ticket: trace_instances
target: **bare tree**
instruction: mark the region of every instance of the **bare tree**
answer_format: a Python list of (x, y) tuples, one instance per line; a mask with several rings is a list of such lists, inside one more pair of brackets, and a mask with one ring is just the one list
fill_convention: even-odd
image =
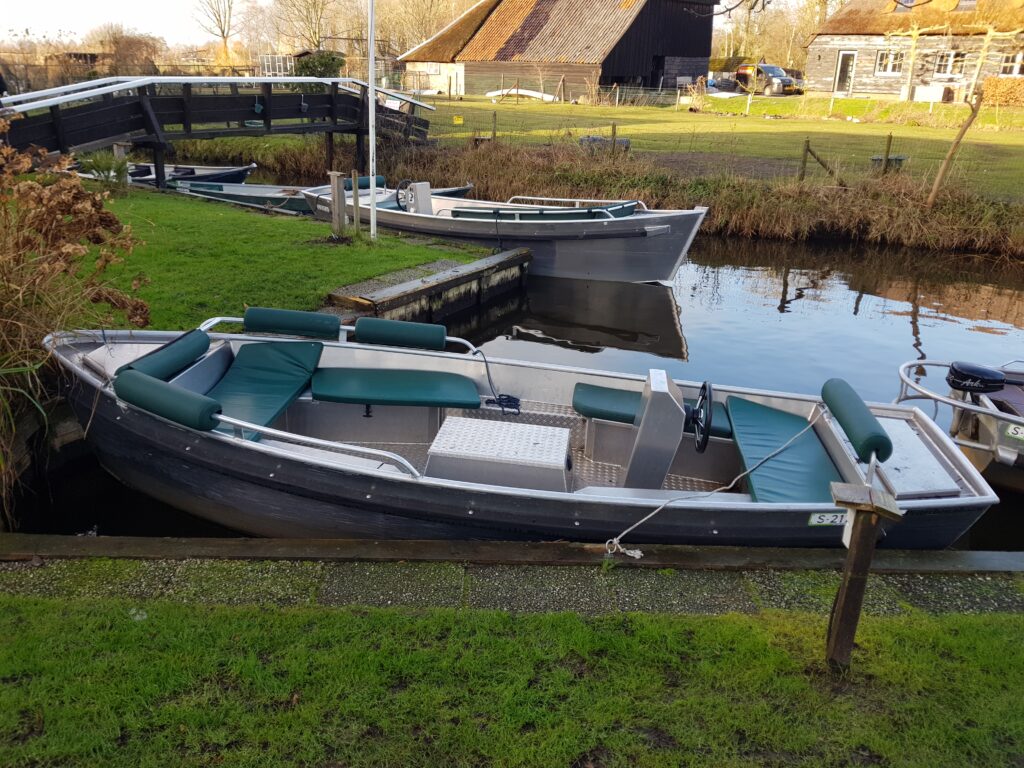
[(249, 0), (240, 8), (238, 31), (240, 38), (252, 60), (260, 54), (277, 52), (277, 37), (276, 24), (272, 7), (263, 5), (255, 0)]
[(338, 36), (339, 22), (339, 6), (336, 0), (274, 0), (274, 6), (278, 35), (295, 48), (305, 48), (311, 50), (320, 50), (330, 38)]
[(108, 23), (90, 30), (84, 37), (83, 41), (87, 47), (101, 50), (105, 56), (105, 69), (109, 75), (129, 74), (136, 75), (159, 74), (154, 60), (168, 47), (162, 38), (140, 33), (116, 23)]
[(220, 41), (220, 58), (223, 63), (228, 64), (231, 58), (229, 40), (236, 32), (236, 20), (233, 14), (234, 8), (234, 0), (197, 0), (196, 6), (198, 13), (197, 20), (201, 28), (208, 33), (217, 37)]

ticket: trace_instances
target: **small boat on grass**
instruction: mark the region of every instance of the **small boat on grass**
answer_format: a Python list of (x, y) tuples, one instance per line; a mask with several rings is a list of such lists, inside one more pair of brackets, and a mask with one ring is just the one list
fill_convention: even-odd
[[(308, 215), (313, 213), (308, 201), (308, 195), (330, 199), (331, 189), (330, 184), (311, 187), (276, 185), (237, 184), (186, 179), (176, 179), (168, 184), (181, 193), (260, 209), (269, 212), (297, 215), (302, 214)], [(396, 191), (385, 186), (385, 178), (378, 175), (376, 191), (379, 206), (394, 199)], [(361, 205), (368, 206), (371, 193), (369, 176), (358, 178)], [(441, 195), (464, 196), (472, 189), (472, 185), (437, 191)], [(344, 190), (351, 194), (352, 180), (344, 179)]]
[[(832, 505), (831, 482), (872, 483), (894, 495), (906, 519), (885, 532), (884, 546), (934, 548), (950, 545), (998, 499), (946, 434), (918, 409), (895, 405), (865, 405), (845, 381), (830, 380), (819, 397), (672, 380), (660, 369), (641, 376), (488, 358), (468, 342), (447, 336), (445, 327), (361, 317), (352, 328), (325, 314), (249, 308), (243, 318), (214, 317), (193, 331), (82, 331), (53, 334), (45, 342), (74, 380), (67, 396), (101, 464), (124, 483), (177, 508), (246, 533), (262, 536), (432, 539), (441, 538), (609, 541), (657, 509), (661, 510), (628, 535), (629, 542), (839, 547), (845, 513)], [(239, 333), (215, 332), (222, 323), (242, 323)]]
[[(915, 360), (902, 365), (899, 370), (901, 385), (897, 403), (916, 400), (930, 400), (937, 410), (939, 403), (952, 408), (953, 416), (949, 432), (955, 442), (991, 483), (1024, 493), (1024, 360), (1013, 360), (994, 368), (963, 362), (942, 362), (926, 360)], [(945, 380), (950, 389), (948, 395), (942, 395), (920, 384), (920, 375), (925, 368), (934, 368), (946, 372)]]
[[(550, 277), (631, 282), (663, 282), (672, 280), (696, 235), (708, 208), (701, 207), (685, 210), (650, 210), (637, 200), (592, 200), (518, 196), (503, 203), (481, 200), (455, 199), (430, 189), (429, 184), (401, 182), (394, 201), (378, 208), (377, 217), (380, 226), (439, 237), (461, 239), (501, 249), (525, 247), (532, 251), (531, 273)], [(317, 218), (330, 219), (331, 205), (313, 192), (305, 193)]]
[[(165, 165), (165, 178), (168, 183), (180, 180), (232, 183), (242, 184), (258, 166), (254, 163), (245, 166), (233, 167), (186, 165)], [(138, 163), (130, 163), (128, 167), (128, 175), (130, 183), (143, 185), (156, 186), (155, 168), (152, 164)], [(96, 178), (96, 174), (85, 171), (76, 171), (84, 178)]]

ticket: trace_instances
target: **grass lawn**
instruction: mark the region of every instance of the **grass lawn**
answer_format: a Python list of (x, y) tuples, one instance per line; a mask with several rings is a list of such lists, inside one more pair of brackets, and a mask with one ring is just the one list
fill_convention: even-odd
[(186, 329), (209, 317), (219, 315), (240, 315), (248, 305), (310, 310), (318, 308), (332, 289), (389, 272), (444, 258), (467, 262), (479, 257), (484, 251), (447, 245), (427, 246), (392, 236), (382, 236), (375, 244), (365, 237), (343, 246), (323, 242), (330, 233), (329, 225), (304, 217), (274, 216), (222, 203), (205, 201), (176, 194), (134, 190), (125, 197), (111, 199), (110, 208), (144, 242), (120, 265), (113, 267), (109, 273), (116, 285), (127, 288), (141, 275), (145, 278), (137, 294), (151, 305), (151, 326), (163, 329)]
[(1024, 646), (1024, 615), (865, 617), (853, 670), (846, 679), (830, 676), (822, 663), (823, 615), (774, 611), (748, 616), (513, 614), (480, 610), (198, 606), (149, 601), (0, 597), (0, 728), (0, 764), (7, 766), (397, 766), (852, 766), (1009, 766), (1024, 759)]
[[(743, 115), (694, 113), (669, 107), (605, 107), (531, 102), (492, 104), (490, 100), (470, 97), (461, 102), (436, 101), (437, 111), (426, 115), (431, 121), (431, 135), (446, 141), (491, 133), (493, 111), (498, 111), (498, 134), (513, 140), (544, 142), (568, 135), (597, 134), (607, 136), (614, 121), (619, 137), (629, 137), (635, 150), (658, 152), (699, 152), (782, 161), (779, 171), (794, 174), (798, 168), (804, 139), (810, 137), (813, 149), (849, 173), (869, 171), (871, 156), (883, 153), (887, 134), (894, 134), (892, 153), (909, 156), (906, 173), (932, 174), (944, 156), (956, 132), (955, 128), (939, 128), (905, 124), (827, 120), (813, 115), (783, 119), (764, 119), (763, 112), (797, 112), (799, 100), (778, 98), (758, 107), (762, 114)], [(1024, 130), (993, 130), (983, 124), (970, 131), (953, 170), (978, 191), (993, 197), (1018, 199), (1024, 196)], [(1001, 110), (1001, 125), (1024, 123), (1024, 110)], [(867, 102), (842, 100), (840, 108), (867, 110)], [(986, 107), (982, 113), (984, 120), (994, 120), (994, 111)], [(454, 116), (462, 116), (463, 125), (454, 125)]]

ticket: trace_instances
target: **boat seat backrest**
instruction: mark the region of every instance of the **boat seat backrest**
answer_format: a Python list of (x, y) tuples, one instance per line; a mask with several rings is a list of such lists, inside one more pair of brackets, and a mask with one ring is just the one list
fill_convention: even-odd
[(269, 333), (338, 340), (340, 333), (340, 317), (323, 313), (258, 307), (248, 307), (245, 312), (243, 321), (246, 332), (257, 333)]
[(443, 351), (446, 345), (447, 328), (442, 325), (393, 320), (371, 317), (360, 317), (355, 323), (354, 339), (357, 343)]
[[(240, 347), (225, 375), (205, 396), (221, 404), (223, 415), (262, 426), (270, 426), (309, 385), (322, 353), (323, 345), (319, 342), (251, 342)], [(223, 425), (217, 430), (232, 433), (233, 427)], [(244, 433), (248, 439), (258, 439), (258, 433)]]
[(850, 441), (860, 460), (866, 463), (871, 460), (873, 454), (879, 462), (884, 462), (890, 458), (893, 452), (892, 441), (880, 423), (854, 389), (843, 379), (834, 378), (827, 381), (822, 388), (821, 395), (824, 402)]
[(127, 370), (134, 370), (166, 382), (185, 369), (206, 353), (210, 345), (210, 338), (203, 330), (195, 329), (182, 335), (118, 369), (117, 375)]
[(653, 369), (649, 372), (642, 394), (635, 441), (626, 468), (623, 486), (629, 488), (661, 489), (676, 455), (684, 433), (686, 411), (681, 391), (664, 370)]

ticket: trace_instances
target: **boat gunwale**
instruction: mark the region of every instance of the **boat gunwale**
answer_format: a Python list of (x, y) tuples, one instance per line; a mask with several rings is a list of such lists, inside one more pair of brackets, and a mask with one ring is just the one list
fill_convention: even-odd
[[(105, 382), (59, 349), (73, 345), (76, 339), (103, 344), (145, 339), (166, 342), (178, 337), (181, 332), (165, 331), (102, 331), (81, 330), (49, 334), (43, 342), (77, 378), (83, 379), (118, 406), (205, 438), (303, 463), (311, 463), (339, 472), (425, 486), (562, 502), (593, 502), (606, 507), (612, 499), (595, 495), (448, 480), (421, 474), (417, 477), (401, 472), (351, 467), (310, 456), (215, 431), (207, 432), (192, 429), (120, 400), (113, 391), (112, 381)], [(906, 510), (955, 508), (995, 505), (1000, 501), (980, 473), (967, 459), (949, 435), (935, 424), (919, 407), (890, 403), (866, 403), (871, 411), (895, 412), (925, 431), (946, 460), (950, 462), (967, 487), (959, 496), (900, 500), (900, 507)], [(719, 493), (702, 497), (669, 502), (666, 508), (697, 511), (710, 507), (741, 511), (835, 511), (835, 505), (826, 503), (748, 502), (721, 500)], [(643, 375), (490, 357), (491, 365), (615, 379), (638, 384), (646, 380)], [(324, 340), (324, 346), (345, 349), (358, 348), (395, 355), (466, 361), (466, 356), (460, 353), (389, 347), (348, 341)], [(819, 408), (823, 400), (813, 395), (780, 392), (720, 384), (715, 392), (797, 401)], [(266, 343), (269, 337), (247, 334), (209, 333), (211, 340)], [(666, 503), (662, 498), (615, 498), (616, 506), (648, 508)], [(692, 388), (700, 387), (700, 383), (681, 379), (672, 379), (677, 385)], [(245, 430), (266, 431), (264, 427), (238, 422)]]

